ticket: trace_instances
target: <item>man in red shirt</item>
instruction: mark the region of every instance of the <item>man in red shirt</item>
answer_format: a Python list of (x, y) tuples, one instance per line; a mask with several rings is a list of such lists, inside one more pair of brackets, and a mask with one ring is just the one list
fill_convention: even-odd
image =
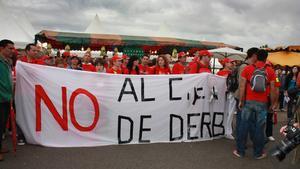
[(235, 60), (228, 58), (223, 58), (225, 59), (221, 60), (221, 64), (223, 65), (223, 69), (219, 71), (218, 71), (217, 75), (221, 76), (226, 77), (230, 74), (234, 67), (234, 64)]
[(86, 52), (83, 57), (82, 67), (82, 71), (83, 70), (85, 71), (96, 72), (96, 68), (95, 67), (91, 62), (91, 56), (89, 52)]
[(139, 64), (139, 68), (140, 74), (149, 74), (147, 73), (148, 71), (149, 65), (148, 67), (149, 61), (149, 56), (148, 55), (144, 55), (141, 60), (141, 64)]
[(210, 60), (212, 56), (212, 55), (209, 51), (205, 50), (201, 50), (200, 52), (199, 50), (199, 54), (200, 60), (198, 60), (200, 61), (196, 60), (192, 63), (189, 65), (188, 72), (189, 74), (202, 73), (211, 73), (210, 66)]
[(123, 54), (122, 57), (122, 62), (121, 67), (123, 74), (129, 74), (129, 69), (128, 71), (127, 65), (129, 61), (129, 57), (125, 54)]
[(21, 58), (20, 59), (21, 61), (34, 64), (38, 64), (43, 65), (45, 64), (43, 60), (38, 58), (38, 54), (39, 52), (38, 47), (34, 44), (27, 44), (25, 48), (26, 56), (24, 56)]
[(172, 74), (185, 74), (185, 70), (186, 70), (185, 66), (186, 62), (186, 54), (184, 52), (180, 52), (178, 55), (178, 62), (175, 63), (172, 69)]
[(121, 58), (116, 55), (112, 57), (112, 67), (107, 69), (107, 73), (116, 74), (122, 74), (121, 63), (122, 65), (122, 58)]
[(267, 51), (260, 49), (257, 53), (257, 62), (254, 64), (246, 66), (241, 75), (240, 88), (240, 99), (239, 108), (242, 109), (241, 116), (240, 132), (237, 136), (239, 141), (237, 141), (237, 150), (234, 151), (233, 154), (238, 157), (243, 157), (245, 154), (245, 146), (246, 146), (248, 131), (252, 137), (254, 152), (254, 159), (261, 159), (266, 157), (266, 153), (264, 153), (265, 138), (264, 131), (268, 109), (267, 105), (268, 101), (268, 90), (260, 91), (255, 91), (255, 82), (251, 84), (254, 77), (254, 72), (259, 70), (264, 71), (266, 80), (266, 82), (259, 81), (263, 83), (256, 84), (262, 86), (262, 84), (266, 85), (265, 90), (269, 84), (270, 88), (270, 96), (271, 104), (270, 109), (274, 109), (275, 97), (275, 78), (276, 78), (274, 70), (265, 65), (268, 55)]

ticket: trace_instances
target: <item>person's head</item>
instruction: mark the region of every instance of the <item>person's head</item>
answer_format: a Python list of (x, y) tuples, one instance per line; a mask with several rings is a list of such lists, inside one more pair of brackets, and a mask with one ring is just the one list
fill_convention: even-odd
[(103, 72), (104, 71), (104, 67), (105, 61), (102, 57), (102, 59), (98, 58), (99, 59), (96, 59), (95, 63), (95, 67), (97, 72)]
[(293, 74), (297, 74), (298, 72), (299, 71), (297, 66), (293, 66), (292, 68), (292, 72)]
[(138, 66), (139, 62), (139, 58), (135, 55), (134, 55), (132, 56), (131, 56), (127, 65), (128, 70), (130, 71), (134, 69), (135, 69), (138, 74), (139, 67)]
[(11, 40), (3, 39), (5, 40), (1, 40), (0, 43), (0, 52), (4, 57), (9, 58), (13, 56), (15, 48), (14, 49), (14, 44)]
[(223, 66), (224, 69), (229, 70), (233, 70), (234, 66), (235, 66), (234, 62), (235, 62), (233, 59), (229, 58), (224, 58), (221, 62)]
[(56, 67), (63, 68), (65, 68), (65, 62), (63, 58), (57, 58), (55, 61), (55, 63)]
[(25, 51), (28, 57), (33, 58), (37, 58), (39, 53), (38, 47), (34, 44), (30, 43), (32, 44), (27, 44), (25, 48)]
[(72, 56), (70, 59), (71, 65), (75, 66), (79, 66), (79, 65), (81, 61), (76, 55)]
[(171, 63), (172, 61), (172, 56), (169, 54), (165, 54), (165, 56), (167, 63)]
[(86, 52), (83, 57), (83, 62), (86, 63), (90, 63), (91, 59), (90, 53), (88, 52)]
[[(279, 75), (282, 73), (282, 69), (280, 68), (278, 68), (276, 69)], [(275, 65), (275, 67), (276, 67), (276, 66)]]
[(125, 54), (123, 54), (122, 57), (122, 64), (124, 64), (126, 66), (127, 65), (129, 61), (129, 57)]
[(122, 58), (121, 58), (117, 55), (116, 55), (112, 57), (112, 66), (119, 67), (121, 66), (122, 62)]
[(141, 64), (144, 65), (148, 65), (149, 63), (149, 56), (148, 55), (144, 55), (141, 60)]
[(265, 61), (267, 61), (268, 53), (267, 51), (263, 49), (259, 49), (257, 53), (257, 61), (267, 62)]
[(157, 66), (162, 67), (168, 67), (168, 62), (166, 57), (164, 56), (166, 55), (159, 55), (157, 59)]
[(205, 50), (200, 50), (202, 51), (199, 51), (200, 62), (205, 63), (203, 64), (209, 65), (210, 63), (210, 62), (212, 55), (209, 51)]
[(246, 60), (250, 60), (254, 62), (256, 62), (257, 58), (257, 52), (260, 50), (258, 48), (254, 47), (253, 47), (249, 49), (248, 48)]
[(180, 52), (178, 55), (178, 58), (179, 62), (183, 64), (186, 63), (186, 54), (184, 52)]
[(46, 65), (51, 66), (55, 66), (55, 57), (53, 56), (44, 56), (43, 59)]

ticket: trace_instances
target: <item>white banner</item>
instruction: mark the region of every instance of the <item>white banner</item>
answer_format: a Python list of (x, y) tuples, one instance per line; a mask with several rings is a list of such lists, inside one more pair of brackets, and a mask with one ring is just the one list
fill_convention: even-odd
[[(224, 136), (226, 120), (225, 105), (225, 79), (211, 74), (175, 75), (123, 75), (105, 74), (63, 69), (51, 67), (18, 62), (17, 67), (16, 101), (17, 121), (24, 133), (28, 143), (54, 147), (73, 147), (121, 144), (155, 143), (162, 142), (181, 142), (209, 140)], [(211, 100), (211, 95), (213, 87), (217, 91), (216, 98)]]

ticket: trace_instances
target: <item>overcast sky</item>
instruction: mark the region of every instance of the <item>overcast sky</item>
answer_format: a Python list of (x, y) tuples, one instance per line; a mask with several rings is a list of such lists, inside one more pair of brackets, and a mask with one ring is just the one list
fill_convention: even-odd
[(268, 44), (272, 46), (296, 44), (300, 44), (300, 0), (220, 0), (216, 1), (210, 0), (126, 0), (22, 0), (0, 0), (5, 7), (15, 16), (23, 15), (27, 17), (37, 31), (45, 29), (51, 30), (83, 32), (97, 13), (99, 15), (103, 33), (123, 34), (127, 35), (166, 36), (189, 39), (213, 41), (222, 42), (246, 48)]

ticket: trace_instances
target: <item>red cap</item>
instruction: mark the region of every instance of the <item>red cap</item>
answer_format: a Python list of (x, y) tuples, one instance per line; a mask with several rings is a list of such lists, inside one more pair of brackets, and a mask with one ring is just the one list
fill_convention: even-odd
[(116, 55), (112, 57), (112, 60), (113, 62), (118, 60), (122, 60), (122, 58), (121, 58), (117, 55)]
[(236, 60), (229, 58), (225, 58), (224, 57), (223, 62), (226, 63), (234, 62)]
[(67, 58), (68, 57), (72, 56), (71, 55), (70, 52), (66, 52), (66, 51), (62, 53), (62, 56)]
[(182, 58), (180, 57), (186, 56), (185, 52), (181, 52), (179, 53), (178, 54), (178, 58)]
[(122, 59), (129, 59), (129, 57), (125, 54), (123, 54), (122, 57)]
[(211, 57), (212, 55), (212, 53), (207, 50), (203, 50), (199, 51), (199, 56), (207, 56)]

